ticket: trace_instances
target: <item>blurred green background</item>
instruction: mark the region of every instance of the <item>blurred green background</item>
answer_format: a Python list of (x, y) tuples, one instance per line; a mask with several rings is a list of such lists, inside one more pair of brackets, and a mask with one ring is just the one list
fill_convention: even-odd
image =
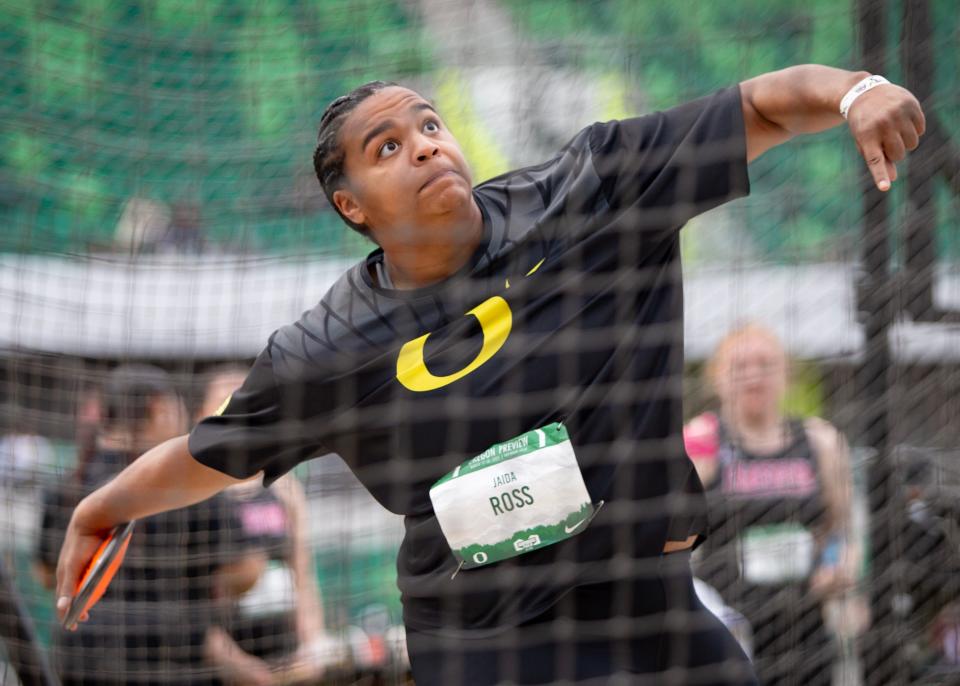
[[(312, 174), (311, 155), (320, 112), (333, 97), (369, 79), (384, 78), (433, 87), (446, 61), (412, 0), (238, 0), (119, 2), (104, 0), (1, 0), (0, 19), (0, 251), (59, 253), (111, 249), (119, 217), (131, 197), (159, 202), (189, 226), (200, 226), (206, 246), (226, 251), (357, 254), (366, 248), (329, 211)], [(556, 66), (616, 80), (642, 96), (643, 110), (663, 108), (761, 72), (808, 61), (856, 68), (853, 3), (830, 0), (750, 0), (651, 2), (640, 0), (503, 0), (493, 3), (541, 57)], [(755, 256), (775, 261), (848, 259), (856, 254), (859, 161), (842, 130), (770, 153), (752, 168), (755, 195), (739, 218)], [(960, 125), (958, 25), (956, 0), (934, 0), (934, 49), (937, 60), (937, 111), (951, 131)], [(941, 232), (942, 254), (955, 257), (960, 250), (955, 233), (947, 231), (958, 205), (942, 201)], [(893, 11), (889, 28), (892, 52), (899, 43), (899, 19)], [(476, 161), (486, 171), (503, 171)], [(687, 243), (693, 260), (698, 246)]]

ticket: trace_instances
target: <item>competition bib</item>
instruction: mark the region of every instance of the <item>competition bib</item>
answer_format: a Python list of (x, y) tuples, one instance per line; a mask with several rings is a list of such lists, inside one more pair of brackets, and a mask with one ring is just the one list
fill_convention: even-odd
[(430, 497), (442, 531), (461, 568), (468, 569), (493, 563), (562, 541), (584, 530), (602, 503), (595, 506), (591, 501), (565, 427), (557, 422), (497, 444), (462, 464), (439, 480), (430, 488)]
[(800, 581), (805, 579), (812, 573), (815, 546), (813, 535), (805, 528), (797, 524), (777, 524), (765, 526), (748, 527), (741, 538), (741, 575), (746, 581), (756, 584), (776, 584)]

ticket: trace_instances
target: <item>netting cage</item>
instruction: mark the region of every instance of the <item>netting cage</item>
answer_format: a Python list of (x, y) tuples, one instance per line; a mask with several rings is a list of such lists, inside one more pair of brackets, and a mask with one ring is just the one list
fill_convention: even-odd
[[(752, 0), (655, 2), (644, 0), (41, 0), (0, 4), (0, 684), (162, 684), (543, 683), (741, 683), (743, 663), (768, 684), (955, 683), (960, 679), (960, 455), (956, 450), (960, 411), (960, 239), (960, 16), (953, 0)], [(925, 110), (926, 132), (888, 194), (877, 191), (845, 126), (788, 142), (746, 166), (737, 84), (757, 75), (809, 62), (882, 75), (914, 92)], [(55, 614), (56, 566), (71, 515), (81, 500), (158, 445), (185, 434), (196, 459), (241, 481), (205, 501), (139, 519), (125, 560), (107, 593), (77, 632), (63, 630)], [(469, 187), (477, 244), (440, 243), (460, 259), (449, 275), (410, 281), (393, 254), (434, 274), (426, 247), (435, 215), (386, 235), (378, 223), (453, 196)], [(315, 159), (322, 115), (334, 99), (370, 81), (383, 81), (334, 118), (333, 149)], [(406, 118), (371, 128), (395, 102), (413, 102), (417, 139), (397, 135)], [(388, 169), (414, 144), (409, 170), (392, 178)], [(380, 212), (350, 215), (375, 198)], [(335, 168), (326, 192), (317, 178)]]

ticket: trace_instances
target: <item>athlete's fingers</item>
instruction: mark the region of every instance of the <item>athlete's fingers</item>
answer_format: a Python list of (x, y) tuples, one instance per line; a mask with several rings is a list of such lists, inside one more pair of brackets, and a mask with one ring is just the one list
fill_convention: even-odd
[(69, 608), (71, 600), (70, 596), (65, 594), (61, 594), (58, 587), (56, 606), (56, 612), (58, 619), (62, 622)]
[(59, 620), (63, 621), (69, 609), (84, 563), (77, 550), (77, 545), (74, 533), (69, 526), (58, 561), (56, 576), (57, 580), (56, 595), (56, 613)]
[(883, 151), (887, 161), (895, 164), (903, 160), (906, 155), (906, 147), (899, 130), (891, 130), (884, 136), (883, 143)]
[(908, 91), (898, 86), (888, 84), (865, 93), (854, 103), (848, 114), (848, 122), (850, 130), (867, 165), (876, 186), (882, 191), (887, 191), (898, 175), (894, 164), (903, 159), (907, 151), (915, 148), (925, 129), (926, 123), (919, 101)]
[[(863, 144), (861, 152), (873, 179), (878, 189), (885, 192), (889, 190), (891, 183), (891, 168), (894, 166), (886, 160), (881, 145), (877, 141)], [(895, 174), (895, 167), (892, 172)]]
[(79, 624), (88, 621), (89, 617), (89, 613), (84, 611), (77, 619), (77, 621), (69, 626), (65, 627), (67, 631), (76, 632), (79, 628)]
[(906, 150), (911, 151), (916, 149), (919, 144), (919, 134), (916, 129), (911, 123), (902, 127), (900, 133), (901, 138), (905, 146)]
[[(86, 566), (101, 543), (101, 538), (96, 534), (83, 532), (83, 526), (77, 523), (77, 516), (75, 511), (68, 526), (58, 561), (56, 575), (57, 582), (56, 591), (56, 613), (58, 618), (62, 623), (68, 611), (80, 579)], [(81, 616), (81, 622), (86, 620)]]
[(925, 116), (918, 102), (915, 107), (911, 107), (909, 111), (909, 115), (918, 136), (924, 135), (926, 128), (926, 123)]

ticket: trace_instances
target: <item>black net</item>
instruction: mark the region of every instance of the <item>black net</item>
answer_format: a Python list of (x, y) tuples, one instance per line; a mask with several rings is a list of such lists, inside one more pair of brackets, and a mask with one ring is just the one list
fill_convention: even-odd
[[(749, 683), (751, 666), (767, 684), (954, 683), (960, 676), (956, 426), (960, 352), (956, 230), (960, 187), (958, 14), (952, 0), (653, 2), (626, 0), (289, 0), (109, 2), (46, 1), (0, 5), (0, 684), (309, 684), (416, 683)], [(888, 195), (875, 190), (845, 126), (779, 146), (747, 167), (738, 82), (765, 72), (810, 62), (882, 74), (919, 96), (928, 130)], [(198, 504), (140, 520), (118, 577), (77, 633), (60, 629), (54, 614), (54, 570), (69, 518), (80, 500), (157, 444), (188, 432), (194, 458), (245, 482)], [(379, 90), (344, 115), (347, 191), (380, 214), (351, 215), (357, 224), (394, 227), (375, 244), (343, 223), (318, 183), (312, 161), (321, 116), (330, 100), (376, 78), (412, 88), (418, 136), (441, 136), (397, 176), (391, 131), (362, 129), (399, 91)], [(438, 238), (439, 219), (473, 183), (459, 232)], [(438, 277), (429, 255), (439, 242), (458, 269)]]

